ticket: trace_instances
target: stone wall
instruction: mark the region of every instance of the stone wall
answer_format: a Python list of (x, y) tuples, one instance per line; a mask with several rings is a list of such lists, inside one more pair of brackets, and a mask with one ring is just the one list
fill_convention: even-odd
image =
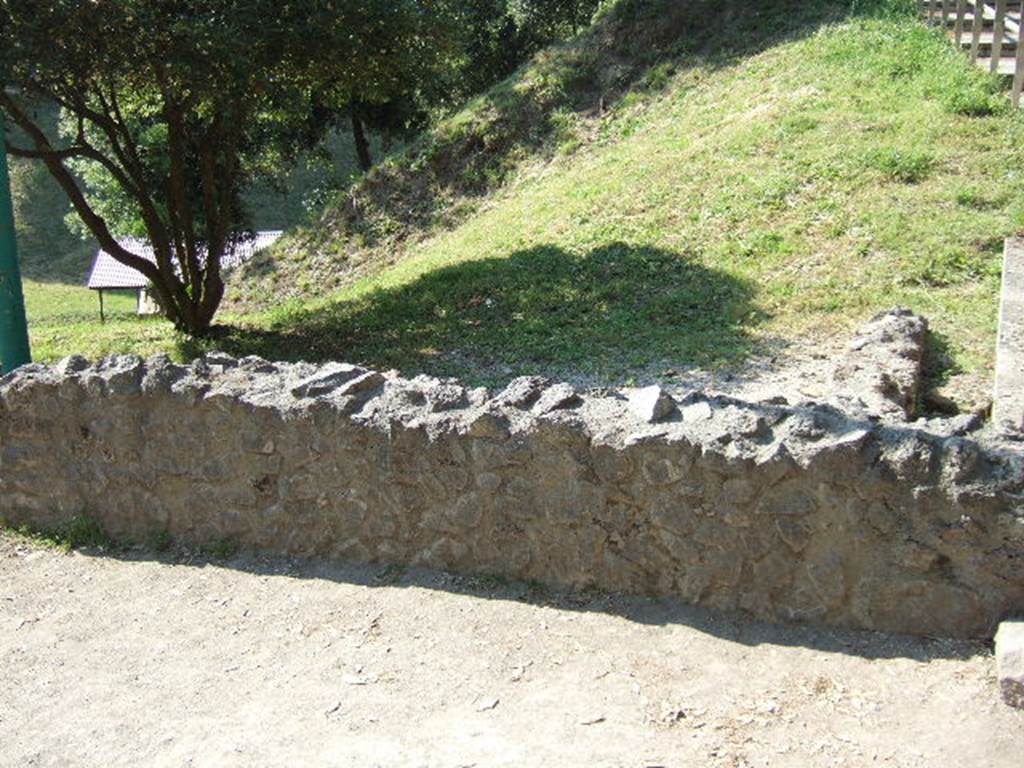
[(1024, 609), (1024, 458), (1013, 448), (847, 416), (832, 407), (754, 404), (696, 394), (674, 400), (656, 388), (597, 396), (534, 379), (518, 379), (498, 395), (424, 377), (409, 380), (347, 365), (291, 365), (213, 355), (187, 366), (120, 356), (93, 364), (74, 357), (52, 367), (28, 366), (0, 381), (0, 519), (51, 527), (78, 513), (92, 514), (113, 536), (142, 540), (160, 531), (198, 544), (222, 540), (271, 552), (419, 565), (537, 580), (548, 584), (669, 595), (714, 608), (739, 609), (770, 620), (811, 621), (930, 635), (989, 636), (1001, 617)]

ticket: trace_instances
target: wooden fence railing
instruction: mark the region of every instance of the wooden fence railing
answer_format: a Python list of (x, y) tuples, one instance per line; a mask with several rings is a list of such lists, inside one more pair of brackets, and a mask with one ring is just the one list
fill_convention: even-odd
[(988, 3), (981, 0), (921, 0), (922, 13), (928, 21), (945, 29), (958, 47), (968, 53), (972, 62), (994, 73), (1012, 78), (1011, 96), (1014, 106), (1019, 106), (1024, 85), (1024, 48), (1021, 44), (1022, 0), (994, 0)]

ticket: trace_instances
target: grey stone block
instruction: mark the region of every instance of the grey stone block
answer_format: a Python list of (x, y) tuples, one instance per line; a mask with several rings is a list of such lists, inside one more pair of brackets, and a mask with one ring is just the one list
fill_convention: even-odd
[(582, 399), (575, 389), (569, 385), (562, 383), (550, 387), (543, 391), (533, 407), (533, 412), (540, 415), (575, 407), (582, 403)]
[(1024, 710), (1024, 619), (1002, 621), (995, 637), (995, 649), (998, 681), (1002, 698), (1007, 705)]
[(292, 395), (297, 398), (316, 397), (332, 392), (348, 382), (367, 373), (367, 369), (352, 365), (335, 363), (327, 366), (302, 381), (291, 389)]
[(1024, 238), (1008, 238), (1005, 244), (996, 363), (995, 387), (993, 406), (993, 421), (1004, 431), (1024, 432)]

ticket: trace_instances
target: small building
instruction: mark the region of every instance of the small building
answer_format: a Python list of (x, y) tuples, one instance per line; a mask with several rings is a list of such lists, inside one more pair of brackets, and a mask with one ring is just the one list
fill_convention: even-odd
[[(158, 314), (161, 310), (153, 295), (148, 278), (133, 268), (123, 264), (101, 248), (96, 254), (87, 283), (88, 288), (98, 292), (101, 321), (105, 320), (103, 295), (104, 291), (119, 290), (137, 290), (137, 314), (142, 315)], [(222, 261), (222, 268), (229, 269), (241, 265), (258, 253), (268, 248), (281, 237), (282, 232), (277, 230), (255, 232), (254, 237), (239, 242), (231, 253), (225, 255)], [(156, 264), (155, 254), (148, 241), (137, 238), (122, 238), (117, 241), (126, 251)]]

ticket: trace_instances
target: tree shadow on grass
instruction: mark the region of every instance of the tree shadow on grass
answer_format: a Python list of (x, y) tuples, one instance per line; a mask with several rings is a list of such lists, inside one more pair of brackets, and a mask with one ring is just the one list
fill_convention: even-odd
[[(432, 270), (402, 285), (377, 289), (363, 295), (310, 310), (280, 311), (270, 328), (229, 327), (220, 329), (217, 346), (234, 354), (256, 354), (272, 359), (347, 360), (377, 367), (464, 377), (468, 380), (493, 383), (512, 374), (575, 372), (611, 376), (670, 361), (705, 366), (736, 362), (752, 353), (751, 329), (763, 319), (752, 305), (753, 285), (682, 254), (650, 247), (611, 243), (579, 256), (554, 246), (538, 246), (508, 256), (465, 262)], [(182, 353), (189, 357), (201, 350), (186, 348)]]
[(952, 393), (948, 388), (955, 378), (965, 372), (956, 359), (952, 343), (948, 336), (930, 328), (925, 339), (924, 357), (922, 363), (922, 381), (919, 399), (919, 412), (924, 415), (935, 416), (954, 416), (965, 410), (977, 409), (977, 405), (972, 406), (970, 397), (962, 401), (963, 391), (954, 387)]

